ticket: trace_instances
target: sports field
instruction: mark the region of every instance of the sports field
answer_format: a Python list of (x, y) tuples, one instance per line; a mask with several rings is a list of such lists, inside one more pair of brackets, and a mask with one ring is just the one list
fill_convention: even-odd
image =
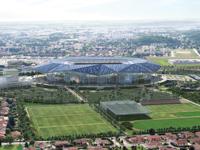
[(86, 104), (80, 104), (58, 105), (40, 105), (34, 104), (36, 105), (29, 105), (27, 106), (28, 114), (32, 121), (37, 133), (36, 134), (45, 138), (52, 136), (67, 135), (77, 135), (81, 134), (100, 133), (104, 133), (110, 131), (115, 132), (116, 130), (114, 127), (103, 118), (88, 105)]
[(153, 62), (162, 66), (171, 66), (171, 65), (168, 61), (168, 59), (171, 57), (147, 57), (147, 59)]
[(193, 49), (177, 49), (173, 51), (172, 52), (172, 57), (184, 59), (185, 58), (199, 58), (199, 57), (195, 52)]
[(156, 129), (160, 128), (177, 127), (191, 127), (196, 125), (200, 125), (200, 107), (196, 105), (189, 103), (186, 103), (184, 104), (163, 105), (157, 105), (147, 106), (150, 111), (151, 111), (150, 116), (153, 119), (145, 120), (141, 120), (133, 121), (133, 124), (134, 128), (139, 129), (148, 129), (152, 128)]

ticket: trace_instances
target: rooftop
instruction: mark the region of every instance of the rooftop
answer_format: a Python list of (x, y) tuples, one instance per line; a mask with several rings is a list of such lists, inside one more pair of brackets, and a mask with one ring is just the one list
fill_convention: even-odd
[(67, 58), (53, 60), (45, 64), (40, 65), (35, 68), (36, 71), (44, 73), (59, 72), (71, 71), (76, 72), (91, 74), (96, 75), (100, 75), (116, 73), (122, 73), (120, 72), (127, 73), (152, 73), (158, 70), (160, 67), (159, 65), (152, 63), (144, 59), (127, 57), (65, 57)]
[(110, 101), (108, 102), (102, 102), (100, 103), (103, 108), (106, 109), (110, 110), (112, 112), (116, 115), (132, 115), (147, 114), (149, 113), (147, 109), (141, 105), (137, 103), (134, 101)]

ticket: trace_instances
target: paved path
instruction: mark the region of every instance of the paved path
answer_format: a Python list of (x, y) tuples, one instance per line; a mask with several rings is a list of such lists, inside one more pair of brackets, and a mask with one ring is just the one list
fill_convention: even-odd
[(193, 50), (200, 58), (200, 55), (198, 51), (196, 50), (198, 49), (193, 49)]
[(200, 107), (200, 104), (194, 102), (190, 100), (184, 98), (184, 100), (195, 105)]
[(76, 97), (77, 97), (80, 102), (87, 102), (85, 99), (76, 92), (70, 88), (66, 86), (63, 87), (69, 92)]

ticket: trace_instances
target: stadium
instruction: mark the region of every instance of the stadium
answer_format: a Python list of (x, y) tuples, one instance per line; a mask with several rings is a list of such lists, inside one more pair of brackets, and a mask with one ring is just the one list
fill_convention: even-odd
[(125, 57), (66, 57), (68, 58), (54, 60), (36, 67), (34, 70), (38, 72), (47, 74), (47, 80), (50, 82), (64, 82), (69, 84), (90, 85), (100, 85), (121, 84), (125, 85), (132, 84), (139, 80), (142, 81), (152, 80), (153, 78), (152, 74), (159, 70), (160, 66), (156, 64), (150, 62), (144, 59)]

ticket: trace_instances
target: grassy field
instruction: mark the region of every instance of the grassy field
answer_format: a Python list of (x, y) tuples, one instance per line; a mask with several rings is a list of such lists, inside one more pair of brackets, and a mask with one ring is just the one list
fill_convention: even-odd
[(197, 111), (195, 112), (200, 112), (200, 107), (190, 103), (187, 103), (183, 104), (177, 104), (161, 105), (155, 105), (145, 106), (150, 110), (151, 114), (150, 112), (150, 116), (152, 119), (169, 118), (177, 118), (177, 114), (181, 112), (192, 112)]
[(168, 59), (171, 57), (148, 57), (147, 59), (153, 62), (162, 66), (171, 66), (171, 65), (168, 61)]
[(183, 118), (167, 119), (151, 120), (136, 121), (134, 124), (134, 127), (138, 129), (142, 129), (143, 130), (152, 128), (157, 129), (162, 128), (177, 127), (177, 128), (180, 127), (191, 127), (196, 125), (200, 125), (200, 116), (197, 118)]
[(71, 105), (28, 105), (27, 107), (28, 113), (30, 117), (37, 132), (36, 134), (39, 136), (45, 137), (64, 135), (74, 135), (96, 133), (104, 133), (110, 131), (116, 132), (115, 128), (97, 113), (88, 105), (86, 104), (78, 104), (74, 105), (70, 104)]
[(163, 105), (157, 105), (147, 106), (151, 113), (150, 112), (150, 117), (153, 119), (145, 120), (141, 120), (133, 121), (134, 128), (139, 129), (146, 129), (155, 128), (153, 129), (172, 127), (191, 127), (195, 125), (200, 125), (200, 107), (196, 105), (189, 103), (185, 103), (187, 104), (183, 104)]
[(9, 146), (4, 146), (0, 147), (0, 150), (22, 150), (22, 148), (23, 150), (22, 145), (7, 145)]

